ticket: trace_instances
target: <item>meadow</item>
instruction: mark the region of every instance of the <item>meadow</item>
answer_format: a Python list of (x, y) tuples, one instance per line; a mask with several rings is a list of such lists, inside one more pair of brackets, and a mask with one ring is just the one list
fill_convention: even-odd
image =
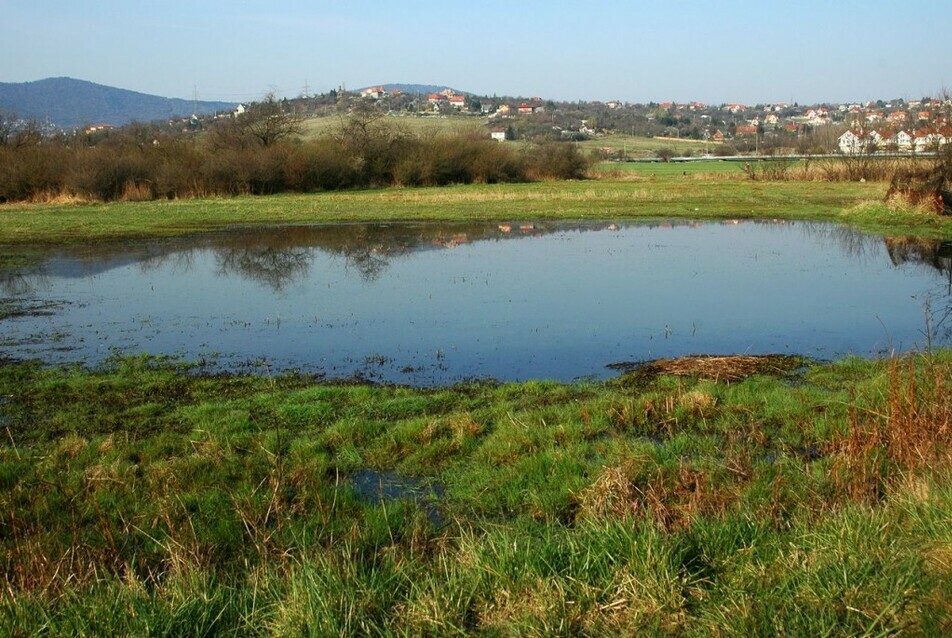
[(678, 218), (717, 219), (801, 219), (844, 223), (869, 230), (940, 237), (952, 236), (952, 219), (881, 201), (887, 186), (881, 182), (749, 181), (735, 164), (722, 162), (685, 164), (621, 164), (629, 173), (588, 180), (539, 182), (518, 184), (476, 184), (431, 188), (386, 188), (317, 193), (104, 203), (70, 200), (49, 203), (0, 205), (0, 251), (10, 257), (28, 245), (129, 239), (212, 231), (238, 225), (306, 223), (425, 221), (585, 219)]
[[(227, 374), (198, 362), (120, 356), (95, 369), (4, 360), (0, 366), (0, 635), (72, 635), (943, 635), (952, 632), (952, 489), (949, 479), (952, 427), (952, 352), (932, 349), (896, 359), (814, 362), (791, 358), (657, 362), (604, 382), (471, 383), (431, 389), (326, 382), (300, 374)], [(951, 220), (883, 201), (883, 182), (769, 182), (740, 178), (718, 165), (643, 165), (627, 176), (587, 180), (141, 202), (14, 204), (0, 206), (0, 268), (28, 262), (31, 246), (143, 239), (254, 225), (367, 221), (683, 218), (775, 218), (832, 221), (896, 235), (952, 238)]]
[(941, 350), (889, 361), (846, 360), (825, 365), (784, 359), (752, 366), (724, 360), (691, 366), (663, 362), (603, 383), (478, 383), (431, 390), (323, 383), (301, 376), (208, 376), (197, 366), (146, 358), (117, 359), (97, 370), (46, 369), (30, 362), (0, 366), (5, 441), (0, 449), (0, 551), (4, 572), (0, 630), (5, 635), (896, 635), (942, 635), (952, 631), (952, 490), (948, 479), (952, 410), (952, 356)]

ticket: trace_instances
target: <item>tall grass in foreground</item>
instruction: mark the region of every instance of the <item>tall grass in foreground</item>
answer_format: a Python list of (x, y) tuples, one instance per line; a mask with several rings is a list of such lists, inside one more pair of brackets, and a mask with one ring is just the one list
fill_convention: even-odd
[[(823, 635), (944, 634), (952, 630), (952, 485), (948, 468), (952, 354), (937, 353), (879, 362), (849, 360), (809, 368), (792, 383), (782, 375), (731, 381), (634, 373), (598, 384), (479, 384), (429, 390), (315, 384), (304, 378), (208, 377), (186, 367), (142, 359), (121, 359), (100, 370), (48, 369), (23, 363), (0, 367), (3, 443), (0, 447), (0, 633), (7, 635), (515, 635)], [(415, 496), (383, 500), (358, 492), (350, 476), (369, 467), (444, 486), (435, 521)]]

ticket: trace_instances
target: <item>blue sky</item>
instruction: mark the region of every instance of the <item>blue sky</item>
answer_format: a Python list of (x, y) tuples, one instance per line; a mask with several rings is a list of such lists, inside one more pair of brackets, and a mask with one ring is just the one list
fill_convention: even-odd
[(19, 82), (57, 76), (68, 76), (164, 96), (239, 101), (257, 98), (269, 91), (288, 96), (300, 95), (306, 85), (320, 93), (343, 83), (349, 88), (392, 82), (444, 84), (480, 94), (529, 95), (568, 100), (759, 102), (795, 101), (804, 103), (902, 97), (912, 100), (952, 88), (952, 0), (807, 0), (779, 3), (772, 0), (579, 2), (525, 0), (450, 2), (446, 0), (269, 2), (232, 1), (0, 0), (0, 82)]

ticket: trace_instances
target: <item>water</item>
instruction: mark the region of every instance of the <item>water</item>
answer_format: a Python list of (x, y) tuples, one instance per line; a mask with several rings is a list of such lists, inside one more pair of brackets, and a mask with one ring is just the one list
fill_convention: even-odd
[(593, 224), (339, 225), (256, 229), (166, 241), (55, 251), (33, 269), (3, 275), (0, 292), (22, 311), (0, 321), (0, 356), (95, 364), (118, 352), (178, 355), (189, 360), (209, 359), (225, 369), (300, 369), (337, 378), (357, 376), (374, 380), (421, 385), (450, 383), (469, 378), (569, 380), (613, 375), (607, 364), (689, 354), (778, 353), (834, 358), (847, 354), (872, 356), (926, 346), (926, 306), (932, 309), (934, 340), (948, 338), (940, 316), (952, 305), (952, 244), (867, 236), (836, 226), (801, 223), (609, 223)]

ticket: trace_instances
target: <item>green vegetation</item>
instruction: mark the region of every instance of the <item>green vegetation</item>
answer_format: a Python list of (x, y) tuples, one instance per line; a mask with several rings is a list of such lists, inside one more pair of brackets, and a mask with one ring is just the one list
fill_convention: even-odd
[(622, 133), (616, 133), (579, 142), (579, 146), (587, 151), (597, 151), (603, 154), (610, 154), (619, 157), (638, 158), (655, 157), (656, 152), (661, 149), (671, 149), (677, 154), (702, 155), (708, 153), (716, 153), (723, 145), (719, 143), (687, 139), (635, 136)]
[(886, 185), (873, 183), (827, 182), (763, 182), (666, 171), (667, 165), (649, 165), (659, 173), (626, 180), (566, 181), (503, 185), (470, 185), (439, 188), (366, 190), (337, 193), (96, 204), (0, 205), (0, 243), (11, 250), (14, 245), (92, 241), (177, 235), (218, 230), (235, 225), (388, 221), (441, 221), (537, 219), (620, 219), (641, 217), (805, 219), (846, 223), (872, 230), (952, 237), (952, 219), (879, 203)]
[[(198, 368), (147, 359), (121, 359), (99, 370), (47, 369), (29, 363), (0, 366), (3, 441), (0, 445), (0, 553), (5, 579), (0, 605), (0, 633), (7, 635), (450, 635), (467, 633), (557, 635), (837, 635), (948, 634), (952, 629), (952, 494), (948, 477), (952, 428), (952, 353), (938, 352), (894, 361), (848, 361), (730, 382), (694, 376), (660, 376), (650, 368), (606, 383), (567, 385), (544, 382), (423, 389), (318, 384), (303, 377), (204, 376)], [(394, 473), (409, 485), (403, 496), (382, 501), (353, 482), (367, 470)]]
[[(455, 115), (450, 117), (436, 115), (424, 116), (404, 115), (387, 116), (382, 122), (405, 135), (432, 136), (477, 135), (488, 139), (488, 135), (484, 118), (474, 118)], [(302, 123), (302, 138), (307, 139), (315, 139), (330, 135), (338, 135), (351, 119), (349, 115), (339, 114), (307, 118)]]

